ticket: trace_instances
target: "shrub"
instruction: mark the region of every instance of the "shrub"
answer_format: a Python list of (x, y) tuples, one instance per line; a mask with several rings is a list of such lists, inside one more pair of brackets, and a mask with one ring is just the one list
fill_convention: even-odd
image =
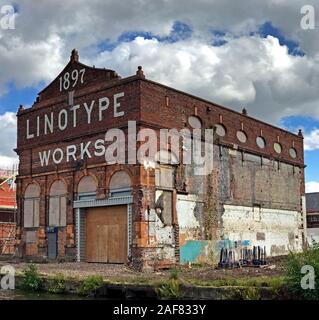
[(78, 293), (82, 295), (86, 295), (99, 288), (103, 286), (103, 277), (100, 275), (93, 275), (88, 277), (82, 282), (82, 283), (78, 291)]
[(24, 277), (22, 285), (25, 290), (34, 291), (39, 291), (41, 290), (43, 281), (38, 271), (36, 266), (33, 264), (31, 264), (24, 269)]
[[(289, 254), (286, 265), (286, 280), (287, 288), (291, 294), (297, 298), (311, 300), (315, 300), (319, 299), (319, 283), (318, 279), (319, 275), (319, 244), (314, 244), (311, 248), (307, 249), (303, 252), (298, 254), (292, 253)], [(315, 289), (302, 289), (301, 284), (301, 280), (306, 275), (301, 273), (301, 268), (306, 265), (312, 266), (314, 268), (315, 276)]]
[(169, 281), (163, 284), (158, 285), (155, 289), (157, 295), (163, 298), (179, 298), (181, 294), (180, 289), (180, 281), (176, 279), (170, 279)]
[(60, 293), (64, 293), (66, 289), (65, 282), (65, 278), (63, 274), (59, 273), (52, 278), (48, 291), (51, 293), (56, 293), (54, 294)]

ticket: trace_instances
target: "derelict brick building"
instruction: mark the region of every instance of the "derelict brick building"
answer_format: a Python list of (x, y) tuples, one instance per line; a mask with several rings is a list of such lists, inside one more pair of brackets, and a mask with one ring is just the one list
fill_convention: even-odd
[[(18, 141), (16, 150), (20, 159), (19, 175), (17, 179), (17, 242), (21, 256), (34, 259), (59, 259), (95, 262), (130, 263), (139, 268), (167, 266), (178, 262), (182, 263), (210, 260), (223, 246), (236, 247), (259, 245), (266, 246), (268, 256), (284, 254), (290, 249), (301, 250), (304, 239), (304, 167), (302, 134), (295, 135), (252, 118), (244, 111), (239, 113), (191, 95), (146, 79), (141, 68), (131, 77), (121, 78), (112, 70), (93, 68), (80, 63), (77, 52), (73, 49), (70, 61), (65, 68), (51, 84), (41, 91), (32, 107), (27, 109), (21, 106), (18, 112)], [(104, 154), (106, 145), (105, 132), (112, 127), (128, 131), (128, 121), (137, 121), (137, 128), (150, 128), (157, 131), (163, 128), (215, 128), (213, 171), (207, 176), (194, 175), (194, 166), (175, 163), (150, 166), (146, 162), (141, 164), (107, 164)], [(175, 158), (168, 143), (166, 150), (159, 151), (159, 158)]]

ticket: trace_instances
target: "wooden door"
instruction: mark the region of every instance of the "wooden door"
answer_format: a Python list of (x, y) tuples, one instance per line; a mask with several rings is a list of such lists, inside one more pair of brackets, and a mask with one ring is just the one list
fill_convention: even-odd
[(86, 262), (124, 263), (127, 261), (127, 235), (128, 231), (127, 226), (127, 205), (123, 206), (101, 207), (87, 209), (86, 220)]

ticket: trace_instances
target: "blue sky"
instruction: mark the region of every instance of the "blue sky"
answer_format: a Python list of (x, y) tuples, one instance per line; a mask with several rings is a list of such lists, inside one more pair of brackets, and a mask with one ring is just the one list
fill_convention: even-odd
[[(159, 1), (151, 7), (131, 8), (131, 13), (123, 11), (119, 3), (112, 1), (107, 4), (102, 1), (97, 1), (98, 5), (86, 6), (87, 2), (83, 1), (77, 16), (73, 16), (74, 0), (60, 7), (56, 7), (56, 1), (49, 0), (45, 6), (37, 6), (35, 1), (20, 0), (15, 33), (0, 31), (0, 63), (3, 73), (0, 72), (0, 117), (7, 112), (16, 113), (19, 104), (31, 106), (38, 92), (56, 76), (67, 62), (70, 50), (76, 47), (79, 51), (83, 62), (114, 69), (124, 76), (134, 73), (138, 64), (142, 64), (144, 70), (150, 78), (238, 110), (248, 105), (249, 114), (295, 132), (302, 128), (309, 144), (309, 136), (319, 128), (319, 113), (315, 107), (319, 101), (317, 90), (319, 83), (319, 69), (317, 56), (319, 45), (309, 33), (302, 33), (299, 29), (300, 9), (298, 1), (292, 0), (281, 6), (265, 2), (258, 7), (252, 7), (248, 0), (243, 1), (240, 8), (231, 1), (215, 1), (214, 7), (205, 1), (190, 2), (181, 10), (173, 1), (169, 11), (164, 10)], [(319, 149), (314, 144), (305, 151), (306, 171), (306, 182), (319, 182), (319, 171), (318, 167)], [(94, 16), (94, 19), (80, 19), (83, 6), (83, 15)], [(0, 155), (10, 156), (0, 147)], [(57, 14), (52, 16), (53, 7)], [(30, 12), (34, 15), (31, 20)]]

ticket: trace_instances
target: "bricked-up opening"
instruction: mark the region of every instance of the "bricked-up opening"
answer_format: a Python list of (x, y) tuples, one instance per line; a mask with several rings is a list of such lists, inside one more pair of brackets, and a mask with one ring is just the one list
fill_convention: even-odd
[(96, 182), (92, 176), (88, 175), (89, 176), (84, 176), (79, 182), (77, 191), (79, 195), (80, 194), (86, 194), (90, 193), (91, 194), (96, 193), (97, 187), (97, 186)]
[(282, 147), (280, 143), (274, 143), (274, 149), (276, 153), (280, 154), (282, 151)]
[(291, 157), (291, 158), (295, 159), (297, 156), (297, 152), (295, 148), (290, 148), (289, 153)]
[(221, 124), (216, 124), (215, 127), (215, 132), (219, 137), (223, 137), (225, 136), (227, 131), (226, 130), (225, 126)]
[(26, 228), (39, 227), (39, 211), (40, 193), (40, 189), (38, 185), (33, 183), (28, 186), (25, 192), (24, 199), (24, 227)]
[(66, 198), (67, 190), (65, 184), (62, 180), (56, 180), (52, 185), (50, 189), (49, 210), (49, 226), (59, 227), (63, 227), (66, 226), (66, 205), (67, 207)]
[(266, 143), (265, 139), (261, 136), (260, 136), (256, 138), (256, 143), (259, 148), (264, 149), (266, 147)]
[(238, 140), (242, 143), (246, 143), (247, 141), (247, 136), (245, 132), (241, 130), (237, 131), (236, 135)]
[(114, 173), (111, 178), (109, 184), (110, 196), (116, 196), (127, 195), (128, 191), (129, 193), (131, 189), (131, 179), (127, 172), (126, 172), (122, 170)]

